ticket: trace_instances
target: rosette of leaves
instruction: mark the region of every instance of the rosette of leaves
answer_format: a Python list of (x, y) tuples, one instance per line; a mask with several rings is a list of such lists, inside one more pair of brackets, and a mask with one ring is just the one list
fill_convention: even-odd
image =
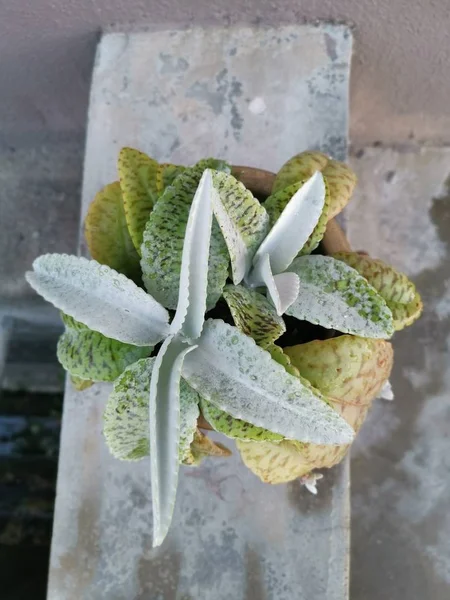
[[(67, 364), (79, 378), (83, 363), (92, 368), (91, 357), (77, 357), (72, 363), (70, 347), (86, 336), (90, 350), (94, 345), (90, 340), (98, 333), (102, 344), (118, 343), (110, 355), (119, 356), (125, 363), (131, 362), (119, 376), (105, 413), (105, 437), (114, 456), (133, 460), (150, 453), (152, 478), (153, 530), (154, 545), (159, 545), (166, 536), (173, 514), (180, 462), (194, 463), (210, 451), (197, 429), (198, 407), (201, 401), (236, 419), (267, 431), (272, 436), (320, 444), (348, 444), (353, 439), (353, 430), (329, 405), (319, 391), (287, 371), (274, 352), (265, 350), (237, 328), (216, 319), (203, 320), (212, 288), (219, 286), (211, 259), (213, 244), (213, 206), (216, 201), (214, 178), (218, 174), (200, 166), (201, 173), (189, 205), (186, 224), (182, 232), (181, 260), (172, 265), (178, 274), (176, 310), (172, 319), (164, 306), (130, 279), (109, 266), (80, 257), (50, 254), (39, 257), (33, 264), (34, 271), (27, 273), (27, 280), (33, 288), (65, 314), (68, 340), (62, 344), (61, 356), (68, 356)], [(183, 196), (193, 184), (182, 172), (156, 202), (151, 216), (165, 197)], [(154, 224), (144, 226), (142, 260), (148, 266), (146, 229), (164, 249), (167, 240), (163, 235), (157, 236), (156, 215)], [(172, 288), (163, 281), (164, 295)], [(130, 358), (131, 346), (137, 348), (135, 357)], [(167, 227), (167, 222), (160, 219), (160, 229)], [(174, 254), (180, 249), (176, 239)], [(143, 277), (153, 278), (146, 272)], [(152, 357), (147, 356), (155, 348)]]

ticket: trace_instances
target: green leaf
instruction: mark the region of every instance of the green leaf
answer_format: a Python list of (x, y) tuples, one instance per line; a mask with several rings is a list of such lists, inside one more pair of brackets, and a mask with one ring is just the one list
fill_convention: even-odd
[(276, 193), (295, 183), (309, 179), (317, 171), (321, 171), (327, 165), (329, 158), (324, 153), (307, 151), (299, 154), (288, 160), (280, 169), (275, 179), (272, 191), (272, 194)]
[[(141, 262), (144, 283), (148, 291), (167, 308), (176, 309), (178, 302), (178, 296), (183, 247), (190, 207), (204, 170), (200, 168), (191, 168), (186, 170), (176, 178), (172, 186), (167, 188), (156, 205), (145, 228)], [(212, 308), (220, 297), (228, 275), (228, 269), (229, 259), (226, 245), (218, 225), (215, 221), (212, 228), (209, 258), (208, 287), (208, 296), (207, 305), (208, 309)]]
[(143, 233), (145, 225), (162, 189), (161, 175), (158, 163), (142, 152), (126, 147), (120, 151), (118, 161), (118, 168), (125, 212), (128, 228), (136, 250), (140, 254)]
[(198, 348), (186, 356), (183, 368), (183, 375), (190, 385), (197, 390), (200, 396), (234, 417), (248, 422), (288, 438), (321, 443), (345, 443), (351, 441), (353, 434), (351, 429), (324, 401), (321, 395), (304, 386), (300, 380), (288, 374), (284, 368), (273, 360), (268, 352), (257, 346), (251, 338), (243, 334), (237, 329), (219, 320), (210, 320), (206, 322), (201, 338), (198, 341)]
[(26, 273), (27, 281), (37, 292), (63, 312), (92, 329), (101, 333), (107, 337), (138, 346), (152, 346), (161, 341), (168, 332), (168, 313), (162, 306), (129, 279), (107, 266), (81, 257), (53, 254), (46, 254), (36, 259), (33, 264), (34, 271)]
[(106, 337), (95, 331), (90, 330), (82, 324), (75, 322), (72, 318), (62, 315), (66, 326), (66, 331), (59, 339), (57, 349), (57, 357), (62, 366), (74, 377), (94, 381), (114, 381), (124, 370), (127, 366), (151, 353), (153, 347), (141, 347), (123, 343)]
[(206, 309), (209, 253), (213, 212), (212, 196), (213, 192), (211, 172), (208, 168), (203, 174), (193, 200), (189, 214), (183, 246), (177, 311), (171, 325), (171, 333), (175, 334), (180, 332), (186, 340), (194, 340), (200, 336), (203, 326)]
[(266, 349), (270, 354), (273, 360), (275, 360), (278, 364), (282, 365), (289, 374), (296, 377), (300, 378), (300, 374), (298, 369), (293, 365), (288, 355), (284, 353), (283, 349), (275, 344), (272, 344), (266, 347)]
[[(180, 390), (181, 368), (186, 355), (194, 349), (178, 338), (170, 336), (163, 343), (156, 357), (150, 383), (149, 417), (150, 421), (150, 443), (152, 498), (153, 516), (153, 547), (159, 546), (164, 540), (169, 529), (175, 504), (179, 467), (179, 457), (182, 443), (180, 425)], [(193, 427), (192, 437), (196, 427)]]
[(82, 379), (82, 378), (72, 375), (71, 374), (70, 379), (72, 384), (77, 391), (82, 391), (89, 388), (93, 385), (94, 385), (94, 381)]
[(423, 310), (423, 304), (419, 293), (417, 291), (413, 300), (407, 304), (403, 304), (394, 302), (387, 302), (388, 306), (392, 312), (394, 320), (394, 327), (396, 331), (399, 331), (415, 322), (421, 315)]
[(348, 265), (353, 268), (370, 283), (387, 302), (391, 302), (403, 304), (407, 304), (413, 301), (416, 295), (416, 290), (415, 286), (408, 278), (405, 274), (397, 271), (391, 266), (378, 259), (371, 258), (371, 257), (354, 252), (341, 252), (333, 255), (333, 257), (344, 262)]
[(283, 436), (272, 432), (264, 428), (258, 427), (240, 419), (235, 418), (223, 411), (219, 409), (206, 400), (202, 399), (201, 404), (202, 414), (212, 428), (230, 438), (248, 440), (261, 441), (279, 441), (283, 439)]
[(202, 172), (206, 169), (211, 169), (217, 171), (221, 171), (227, 173), (231, 173), (231, 167), (227, 161), (221, 159), (209, 158), (205, 158), (207, 159), (202, 159), (197, 162), (194, 166), (194, 168), (199, 170)]
[(119, 182), (115, 182), (104, 187), (95, 197), (89, 208), (85, 221), (85, 236), (91, 256), (101, 264), (105, 264), (119, 272), (136, 281), (140, 280), (140, 269), (139, 258), (129, 233), (125, 215), (121, 190)]
[(183, 172), (184, 172), (185, 168), (184, 166), (170, 164), (168, 163), (164, 163), (159, 165), (158, 170), (158, 193), (161, 195), (165, 188), (172, 185), (177, 176)]
[[(104, 433), (107, 444), (112, 455), (121, 460), (139, 460), (150, 455), (149, 432), (149, 404), (150, 384), (155, 358), (146, 358), (138, 361), (129, 366), (119, 377), (114, 384), (113, 390), (106, 404), (104, 416)], [(180, 385), (180, 445), (179, 462), (184, 461), (190, 450), (190, 445), (194, 438), (199, 410), (199, 395), (182, 379)]]
[(252, 289), (241, 286), (227, 285), (224, 290), (223, 296), (228, 305), (234, 321), (238, 329), (255, 340), (258, 345), (264, 347), (270, 344), (280, 337), (286, 330), (283, 319), (277, 315), (276, 311), (273, 306), (263, 295)]
[(265, 210), (249, 190), (232, 175), (222, 172), (213, 172), (213, 186), (217, 192), (214, 196), (214, 213), (221, 229), (230, 254), (233, 277), (233, 281), (236, 285), (240, 283), (251, 267), (253, 257), (268, 231), (268, 216)]
[(370, 284), (353, 269), (342, 262), (330, 257), (317, 255), (298, 257), (289, 268), (298, 275), (300, 280), (300, 289), (297, 298), (287, 311), (287, 314), (323, 327), (364, 337), (379, 338), (388, 338), (392, 335), (394, 330), (391, 312), (383, 299)]

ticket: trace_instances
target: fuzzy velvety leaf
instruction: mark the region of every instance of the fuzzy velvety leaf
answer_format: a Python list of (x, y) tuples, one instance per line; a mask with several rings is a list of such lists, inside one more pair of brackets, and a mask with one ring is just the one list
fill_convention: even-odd
[(95, 197), (89, 208), (85, 222), (85, 236), (91, 256), (101, 264), (105, 264), (119, 272), (136, 281), (140, 280), (140, 270), (139, 257), (129, 233), (124, 210), (121, 188), (119, 182), (115, 182), (104, 187)]
[(280, 169), (275, 179), (272, 191), (273, 194), (293, 184), (310, 178), (317, 171), (321, 171), (327, 165), (329, 158), (324, 153), (307, 151), (299, 154), (288, 160)]
[(201, 399), (201, 405), (202, 413), (204, 417), (213, 429), (231, 438), (238, 439), (260, 441), (269, 441), (267, 440), (279, 441), (283, 439), (283, 436), (272, 432), (264, 428), (258, 427), (240, 419), (235, 418), (223, 411), (219, 409), (208, 401)]
[(198, 341), (198, 348), (186, 357), (183, 369), (183, 375), (191, 386), (198, 391), (200, 396), (234, 417), (264, 428), (288, 438), (321, 443), (346, 443), (352, 440), (353, 433), (351, 429), (326, 403), (321, 396), (302, 384), (300, 380), (288, 374), (285, 369), (271, 358), (270, 354), (255, 344), (254, 340), (243, 334), (237, 329), (219, 320), (210, 320), (206, 322), (201, 338)]
[(125, 147), (120, 151), (118, 161), (118, 169), (123, 198), (126, 219), (131, 238), (138, 253), (140, 254), (143, 233), (145, 225), (162, 189), (161, 175), (158, 163), (144, 153), (134, 149)]
[(261, 294), (254, 290), (241, 286), (227, 285), (224, 290), (223, 296), (228, 305), (234, 321), (238, 329), (255, 340), (258, 345), (264, 347), (278, 339), (286, 330), (283, 319), (277, 314), (275, 309), (271, 303)]
[(256, 287), (266, 286), (267, 292), (276, 311), (277, 315), (281, 316), (294, 301), (298, 295), (299, 287), (299, 281), (298, 276), (294, 273), (281, 273), (275, 276), (272, 272), (270, 261), (270, 257), (267, 252), (258, 259), (247, 280), (247, 284)]
[[(149, 416), (152, 497), (153, 517), (153, 546), (158, 546), (164, 541), (170, 526), (174, 510), (178, 480), (180, 448), (181, 444), (180, 417), (180, 390), (181, 368), (186, 355), (194, 349), (177, 337), (170, 336), (163, 343), (155, 359), (150, 385)], [(192, 433), (193, 436), (196, 427), (195, 423)]]
[(36, 259), (33, 264), (34, 271), (26, 273), (26, 277), (31, 286), (48, 301), (55, 305), (60, 310), (94, 330), (114, 339), (139, 346), (155, 345), (168, 333), (168, 313), (159, 303), (123, 275), (107, 266), (81, 257), (53, 254), (47, 254)]
[(57, 356), (64, 369), (74, 376), (84, 380), (99, 381), (114, 381), (128, 365), (150, 354), (153, 347), (144, 347), (127, 344), (108, 338), (97, 332), (91, 330), (80, 323), (76, 323), (73, 319), (64, 316), (63, 319), (66, 325), (66, 331), (59, 339), (57, 347)]
[[(144, 282), (148, 291), (167, 308), (176, 309), (178, 302), (178, 293), (184, 240), (190, 207), (204, 170), (203, 168), (192, 168), (186, 170), (176, 178), (172, 185), (166, 189), (153, 210), (145, 228), (141, 263)], [(208, 308), (212, 308), (220, 297), (228, 275), (228, 268), (229, 260), (227, 248), (218, 224), (213, 221), (209, 257), (208, 286)]]
[[(149, 434), (149, 405), (150, 381), (155, 358), (140, 359), (128, 367), (119, 377), (114, 384), (113, 390), (107, 402), (104, 415), (104, 433), (107, 444), (114, 457), (123, 460), (139, 460), (150, 455)], [(180, 385), (180, 448), (179, 459), (181, 463), (189, 453), (189, 447), (193, 440), (199, 411), (198, 405), (199, 399), (198, 394), (182, 379)]]
[(321, 170), (329, 189), (330, 197), (330, 207), (328, 215), (329, 220), (341, 212), (351, 198), (353, 192), (357, 182), (356, 175), (347, 164), (330, 159), (326, 166)]
[(300, 187), (290, 200), (266, 237), (259, 247), (254, 259), (255, 265), (260, 257), (269, 254), (272, 272), (276, 275), (285, 271), (308, 240), (317, 225), (325, 203), (326, 188), (322, 176), (318, 171)]
[(344, 263), (331, 257), (316, 255), (298, 257), (289, 268), (298, 275), (300, 280), (300, 289), (297, 298), (287, 311), (287, 314), (323, 327), (366, 337), (379, 338), (388, 338), (394, 333), (392, 315), (384, 300), (368, 282), (353, 269)]
[(394, 321), (394, 327), (396, 331), (398, 331), (412, 324), (421, 316), (423, 309), (423, 304), (419, 293), (417, 291), (414, 298), (411, 302), (404, 304), (393, 302), (386, 302), (392, 312)]
[(217, 192), (214, 196), (214, 213), (220, 227), (229, 251), (233, 276), (233, 281), (236, 285), (240, 283), (251, 267), (253, 257), (260, 244), (268, 232), (268, 224), (269, 218), (265, 210), (249, 190), (240, 182), (231, 175), (226, 173), (217, 171), (213, 173), (213, 180), (214, 188)]
[(416, 293), (415, 285), (411, 282), (405, 274), (397, 271), (391, 266), (378, 259), (371, 258), (371, 257), (354, 252), (341, 252), (333, 255), (333, 257), (344, 262), (353, 268), (370, 283), (387, 302), (391, 302), (403, 304), (408, 304), (414, 300)]
[(213, 204), (212, 200), (213, 190), (211, 171), (207, 168), (202, 176), (190, 209), (183, 246), (180, 276), (178, 304), (176, 314), (171, 325), (171, 332), (175, 334), (181, 331), (185, 339), (194, 340), (201, 335), (206, 309), (208, 276), (209, 253), (213, 212)]

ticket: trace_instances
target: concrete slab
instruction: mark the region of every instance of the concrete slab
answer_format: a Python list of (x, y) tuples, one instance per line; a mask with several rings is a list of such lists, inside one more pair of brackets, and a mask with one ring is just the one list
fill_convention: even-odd
[(356, 153), (351, 162), (359, 177), (359, 185), (348, 210), (348, 233), (353, 246), (391, 262), (412, 276), (424, 298), (425, 308), (423, 318), (412, 327), (397, 334), (394, 339), (395, 361), (392, 382), (396, 398), (393, 403), (377, 401), (353, 447), (352, 458), (352, 567), (351, 600), (401, 600), (449, 600), (450, 590), (450, 304), (450, 148), (425, 148), (417, 152), (402, 152), (379, 148), (369, 148)]
[[(85, 600), (129, 598), (147, 600), (201, 598), (205, 600), (344, 600), (348, 598), (349, 491), (348, 462), (327, 474), (318, 498), (312, 497), (296, 483), (272, 487), (261, 484), (237, 459), (209, 462), (195, 470), (183, 469), (173, 528), (162, 548), (151, 550), (151, 531), (149, 463), (127, 464), (116, 461), (109, 455), (101, 436), (102, 411), (109, 389), (100, 385), (77, 395), (70, 386), (66, 387), (48, 598)], [(83, 190), (83, 214), (98, 188), (116, 177), (115, 164), (119, 147), (129, 144), (150, 153), (158, 159), (190, 163), (208, 154), (275, 170), (291, 155), (305, 148), (319, 148), (343, 159), (346, 153), (349, 62), (351, 54), (351, 34), (345, 26), (319, 26), (290, 26), (274, 29), (247, 27), (105, 36), (99, 47), (92, 86)]]

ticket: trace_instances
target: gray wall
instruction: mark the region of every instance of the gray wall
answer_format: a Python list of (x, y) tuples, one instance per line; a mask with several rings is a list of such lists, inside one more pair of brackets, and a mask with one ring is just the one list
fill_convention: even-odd
[(195, 24), (233, 23), (238, 22), (289, 23), (320, 18), (344, 20), (355, 24), (355, 53), (352, 77), (351, 138), (355, 144), (426, 141), (434, 143), (450, 142), (450, 8), (448, 0), (227, 0), (82, 0), (0, 0), (0, 136), (4, 139), (14, 135), (35, 132), (82, 133), (85, 123), (90, 76), (97, 36), (101, 29), (116, 24), (138, 23), (141, 28), (146, 25), (157, 28)]

